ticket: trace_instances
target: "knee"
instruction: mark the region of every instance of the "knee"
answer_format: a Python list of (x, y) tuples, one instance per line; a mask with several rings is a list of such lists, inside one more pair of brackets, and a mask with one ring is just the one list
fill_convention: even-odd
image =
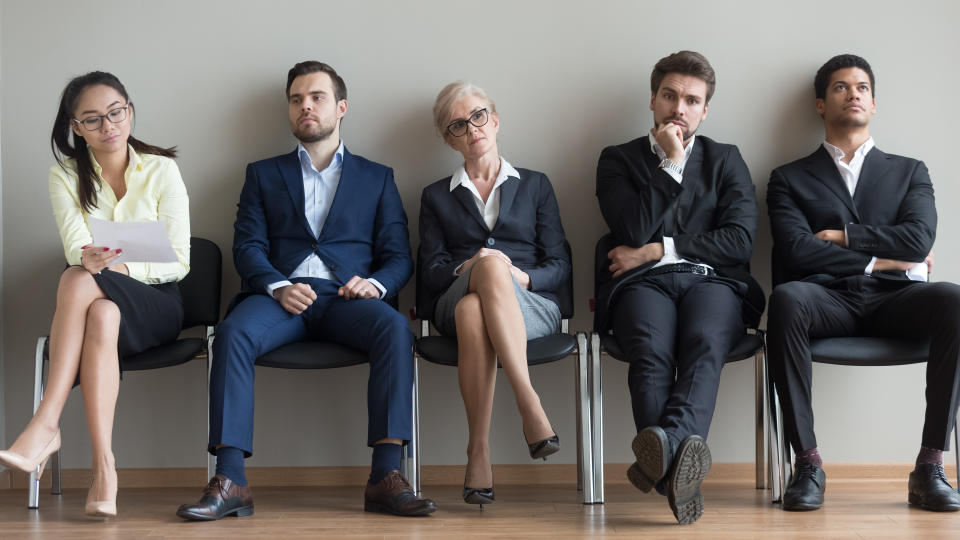
[(947, 282), (939, 282), (929, 285), (935, 292), (931, 296), (935, 299), (930, 311), (937, 318), (952, 326), (960, 326), (960, 285)]
[(777, 286), (771, 295), (769, 305), (769, 323), (771, 327), (782, 325), (789, 325), (799, 320), (806, 311), (804, 289), (811, 285), (803, 282), (789, 282)]
[(510, 272), (510, 266), (501, 258), (497, 256), (488, 256), (480, 259), (474, 264), (471, 273), (472, 279), (481, 280), (479, 282), (508, 284), (512, 284), (512, 276)]
[(120, 324), (121, 316), (119, 309), (113, 301), (106, 299), (98, 299), (93, 301), (87, 311), (86, 324), (86, 331), (88, 335), (102, 336), (110, 334), (116, 334)]
[(414, 337), (406, 318), (400, 313), (393, 308), (385, 309), (379, 319), (379, 325), (380, 331), (375, 333), (376, 337), (382, 337), (392, 342), (401, 342), (406, 346), (412, 347)]
[(460, 300), (455, 307), (454, 315), (458, 328), (458, 334), (461, 325), (472, 327), (483, 324), (482, 313), (482, 305), (479, 296), (475, 293), (469, 293)]
[(80, 296), (86, 296), (98, 288), (91, 274), (83, 268), (78, 266), (72, 266), (64, 271), (60, 278), (57, 295), (59, 301)]

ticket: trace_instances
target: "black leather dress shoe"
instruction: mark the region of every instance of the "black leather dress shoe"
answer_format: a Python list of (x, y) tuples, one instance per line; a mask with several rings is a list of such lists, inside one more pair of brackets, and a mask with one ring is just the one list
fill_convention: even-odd
[(254, 511), (252, 493), (249, 486), (238, 486), (225, 476), (218, 474), (211, 478), (204, 490), (203, 495), (197, 503), (190, 505), (185, 504), (180, 506), (176, 513), (179, 517), (193, 521), (205, 521), (218, 520), (230, 514), (240, 517), (252, 515)]
[(544, 459), (548, 456), (559, 451), (560, 447), (559, 437), (555, 434), (554, 435), (546, 439), (541, 440), (534, 443), (528, 443), (528, 447), (529, 453), (532, 459)]
[(909, 474), (909, 483), (908, 502), (925, 510), (938, 511), (960, 511), (960, 494), (950, 486), (946, 478), (942, 464), (920, 464)]
[(377, 484), (367, 483), (364, 495), (364, 510), (368, 512), (375, 512), (388, 513), (400, 516), (425, 516), (437, 510), (435, 502), (429, 499), (417, 497), (410, 485), (398, 470), (393, 470)]
[(628, 478), (633, 485), (644, 492), (648, 492), (667, 474), (673, 458), (671, 445), (664, 430), (658, 426), (653, 426), (642, 429), (633, 439), (632, 448), (636, 460), (627, 471)]
[(672, 465), (665, 482), (665, 488), (670, 507), (678, 523), (683, 525), (695, 523), (702, 515), (704, 508), (704, 503), (700, 488), (703, 480), (711, 468), (712, 459), (708, 446), (703, 438), (695, 434), (684, 439), (678, 448)]
[(795, 511), (806, 511), (819, 509), (822, 505), (824, 500), (825, 484), (826, 477), (824, 472), (821, 468), (809, 463), (798, 463), (790, 482), (783, 495), (782, 501), (784, 510)]

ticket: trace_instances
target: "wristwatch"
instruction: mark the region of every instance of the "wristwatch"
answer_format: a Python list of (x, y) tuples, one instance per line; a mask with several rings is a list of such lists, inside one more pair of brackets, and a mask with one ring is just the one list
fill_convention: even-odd
[(665, 157), (659, 164), (660, 169), (666, 169), (674, 172), (679, 175), (682, 175), (683, 169), (680, 165), (671, 160)]

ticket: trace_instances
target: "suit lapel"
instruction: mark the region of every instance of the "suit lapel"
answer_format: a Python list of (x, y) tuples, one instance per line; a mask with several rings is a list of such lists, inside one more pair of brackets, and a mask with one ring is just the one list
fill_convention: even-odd
[(859, 206), (864, 194), (869, 192), (879, 185), (880, 180), (889, 172), (889, 168), (886, 162), (890, 157), (875, 147), (867, 153), (864, 161), (854, 194), (853, 200)]
[(313, 238), (313, 233), (306, 218), (305, 211), (305, 199), (303, 181), (301, 166), (297, 150), (294, 150), (294, 152), (282, 157), (278, 163), (278, 167), (283, 180), (291, 197), (297, 217), (309, 235)]
[[(324, 230), (326, 227), (326, 223), (331, 223), (335, 222), (335, 218), (339, 213), (350, 210), (353, 191), (361, 187), (360, 184), (359, 172), (357, 168), (357, 161), (349, 151), (344, 146), (341, 168), (341, 172), (339, 181), (325, 221)], [(320, 237), (323, 236), (324, 231), (320, 230)]]
[(499, 226), (504, 216), (509, 214), (510, 209), (516, 197), (518, 191), (520, 180), (515, 177), (510, 177), (499, 186), (500, 192), (500, 204), (498, 218), (494, 228), (495, 229)]
[(816, 152), (807, 158), (806, 168), (816, 180), (820, 182), (832, 192), (837, 198), (843, 202), (857, 219), (859, 222), (860, 218), (856, 206), (839, 172), (835, 163), (825, 148), (821, 145)]
[(489, 230), (480, 213), (473, 195), (467, 188), (462, 185), (459, 185), (450, 193), (463, 207), (468, 214), (473, 217), (484, 230)]

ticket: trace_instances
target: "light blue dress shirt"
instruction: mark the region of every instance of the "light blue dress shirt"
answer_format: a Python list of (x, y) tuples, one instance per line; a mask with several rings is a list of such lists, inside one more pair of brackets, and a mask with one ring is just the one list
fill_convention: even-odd
[[(344, 145), (341, 141), (329, 165), (322, 172), (316, 169), (306, 149), (299, 143), (298, 148), (298, 155), (301, 167), (304, 191), (305, 215), (314, 237), (319, 237), (327, 218), (341, 178), (344, 150)], [(309, 277), (336, 280), (336, 276), (315, 253), (310, 253), (294, 270), (288, 278)], [(292, 284), (288, 279), (267, 285), (267, 292), (272, 296), (275, 289)], [(376, 279), (368, 279), (380, 292), (381, 299), (387, 290)]]

